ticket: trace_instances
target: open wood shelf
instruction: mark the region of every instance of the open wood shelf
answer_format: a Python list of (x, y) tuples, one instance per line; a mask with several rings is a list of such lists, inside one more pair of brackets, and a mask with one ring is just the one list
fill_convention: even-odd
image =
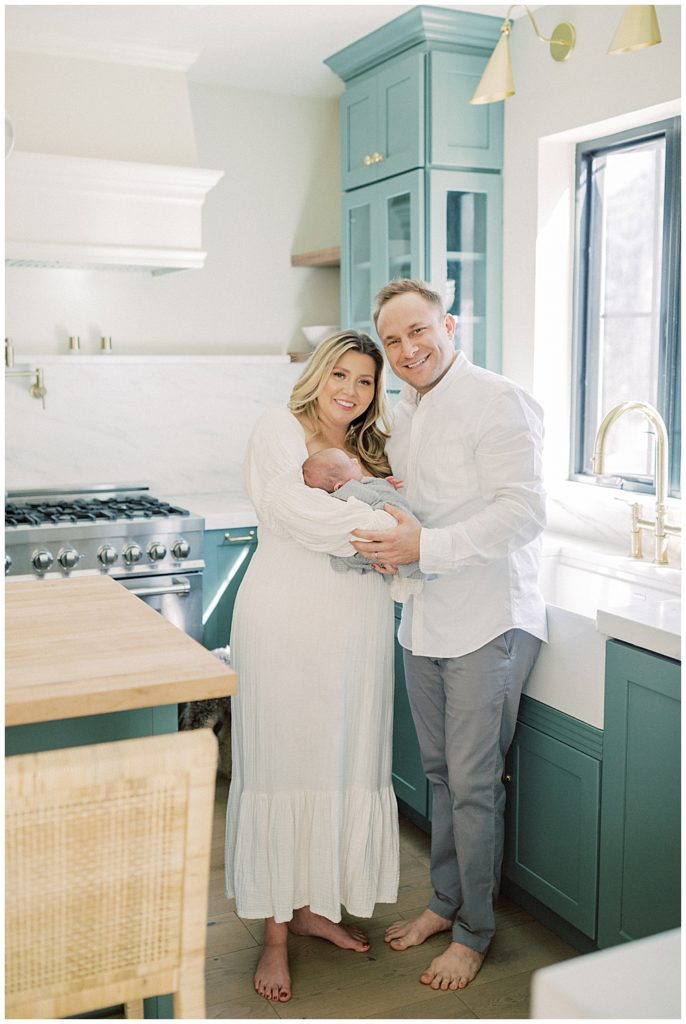
[(297, 254), (291, 256), (291, 266), (316, 267), (336, 267), (340, 266), (340, 246), (333, 246), (333, 247)]

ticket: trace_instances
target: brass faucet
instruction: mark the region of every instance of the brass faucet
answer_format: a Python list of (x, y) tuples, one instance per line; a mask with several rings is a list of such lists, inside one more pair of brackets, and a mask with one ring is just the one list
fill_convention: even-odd
[(42, 368), (35, 368), (37, 369), (23, 371), (13, 369), (5, 370), (5, 377), (32, 377), (34, 381), (29, 389), (31, 396), (41, 400), (45, 410), (45, 398), (47, 391), (44, 382), (44, 373)]
[(659, 412), (650, 404), (639, 401), (624, 401), (609, 411), (601, 423), (596, 436), (592, 461), (594, 475), (602, 476), (604, 472), (605, 448), (606, 437), (610, 427), (626, 412), (635, 411), (641, 412), (655, 428), (656, 438), (655, 469), (655, 518), (651, 520), (643, 517), (643, 510), (640, 502), (631, 505), (631, 557), (638, 559), (642, 559), (642, 547), (641, 528), (653, 529), (655, 541), (654, 562), (663, 565), (668, 564), (667, 535), (681, 535), (681, 526), (666, 522), (667, 508), (666, 504), (668, 481), (668, 438), (666, 426)]

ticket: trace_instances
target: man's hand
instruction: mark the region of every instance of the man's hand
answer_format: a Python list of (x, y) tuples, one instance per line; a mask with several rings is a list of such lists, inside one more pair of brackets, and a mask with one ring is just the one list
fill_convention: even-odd
[(390, 504), (386, 504), (383, 509), (391, 514), (398, 522), (397, 528), (386, 531), (374, 531), (354, 530), (350, 540), (355, 549), (366, 556), (375, 564), (387, 566), (395, 566), (419, 561), (421, 524), (414, 516)]
[(389, 476), (385, 478), (386, 482), (390, 484), (394, 489), (398, 490), (404, 485), (404, 481), (398, 479), (393, 476)]

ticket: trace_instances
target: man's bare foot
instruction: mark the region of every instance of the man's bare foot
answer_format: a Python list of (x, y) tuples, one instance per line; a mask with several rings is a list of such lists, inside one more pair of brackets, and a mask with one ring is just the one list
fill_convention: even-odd
[(292, 920), (288, 924), (288, 929), (292, 934), (320, 937), (329, 941), (340, 948), (349, 949), (359, 952), (366, 952), (369, 948), (369, 940), (366, 934), (354, 926), (333, 922), (321, 915), (313, 913), (308, 906), (294, 911)]
[(452, 942), (444, 953), (434, 959), (426, 970), (420, 975), (420, 982), (435, 989), (448, 990), (456, 990), (465, 988), (475, 977), (484, 961), (486, 955), (457, 942)]
[(254, 978), (255, 991), (263, 997), (272, 1001), (285, 1002), (291, 999), (291, 982), (288, 964), (287, 941), (264, 945), (263, 951), (257, 966)]
[(439, 932), (452, 930), (452, 922), (448, 919), (444, 918), (427, 908), (416, 918), (410, 921), (403, 920), (396, 922), (386, 930), (384, 938), (395, 950), (403, 950), (411, 946), (419, 945), (432, 935)]

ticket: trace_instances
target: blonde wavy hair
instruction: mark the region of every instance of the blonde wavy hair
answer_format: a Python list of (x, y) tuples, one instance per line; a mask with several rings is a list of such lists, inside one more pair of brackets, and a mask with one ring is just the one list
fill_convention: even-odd
[(348, 351), (359, 352), (372, 358), (375, 365), (375, 381), (374, 396), (367, 410), (350, 424), (345, 439), (346, 448), (359, 458), (360, 462), (372, 476), (385, 476), (391, 471), (385, 453), (385, 446), (390, 430), (389, 408), (385, 392), (385, 377), (384, 358), (380, 349), (368, 335), (348, 329), (333, 335), (319, 344), (308, 361), (306, 368), (293, 388), (288, 405), (291, 412), (302, 420), (311, 431), (314, 437), (321, 436), (317, 402), (339, 359)]

